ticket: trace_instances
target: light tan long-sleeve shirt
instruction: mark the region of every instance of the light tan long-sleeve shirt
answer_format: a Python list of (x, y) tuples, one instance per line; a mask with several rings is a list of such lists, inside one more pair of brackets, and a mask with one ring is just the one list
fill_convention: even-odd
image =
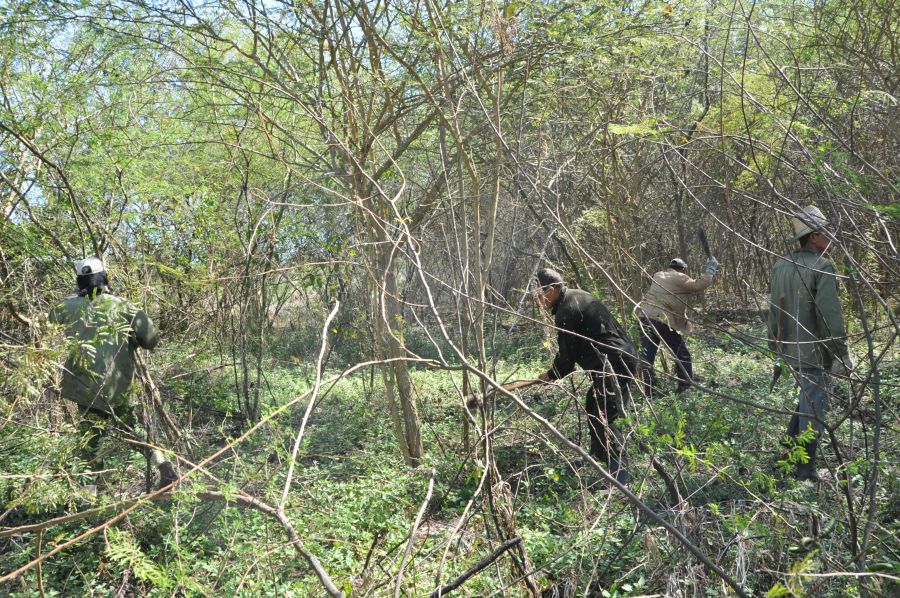
[(673, 329), (682, 334), (688, 334), (691, 330), (691, 322), (687, 316), (688, 296), (702, 291), (711, 285), (713, 281), (713, 274), (705, 273), (697, 279), (693, 279), (686, 274), (672, 269), (655, 273), (650, 288), (642, 300), (638, 312), (648, 318), (655, 319), (666, 323)]

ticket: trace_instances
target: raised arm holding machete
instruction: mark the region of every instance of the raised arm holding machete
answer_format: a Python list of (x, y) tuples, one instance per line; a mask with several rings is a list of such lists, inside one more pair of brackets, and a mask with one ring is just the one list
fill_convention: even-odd
[(708, 260), (713, 258), (705, 231), (700, 227), (697, 232), (698, 239), (705, 256), (706, 256)]

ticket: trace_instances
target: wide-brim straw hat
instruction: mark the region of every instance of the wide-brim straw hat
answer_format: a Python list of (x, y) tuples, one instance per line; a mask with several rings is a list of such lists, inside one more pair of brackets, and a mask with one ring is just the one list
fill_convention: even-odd
[(809, 205), (796, 212), (792, 218), (793, 234), (788, 240), (793, 242), (810, 233), (823, 230), (828, 225), (828, 221), (820, 209), (813, 205)]

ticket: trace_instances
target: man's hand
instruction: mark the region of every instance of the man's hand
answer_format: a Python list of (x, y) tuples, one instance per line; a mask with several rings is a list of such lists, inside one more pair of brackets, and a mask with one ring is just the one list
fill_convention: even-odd
[(854, 369), (854, 365), (852, 359), (849, 354), (848, 354), (833, 361), (830, 372), (834, 375), (844, 377), (848, 377), (852, 375)]
[(706, 270), (707, 274), (715, 275), (719, 266), (719, 262), (714, 256), (710, 256), (707, 263)]

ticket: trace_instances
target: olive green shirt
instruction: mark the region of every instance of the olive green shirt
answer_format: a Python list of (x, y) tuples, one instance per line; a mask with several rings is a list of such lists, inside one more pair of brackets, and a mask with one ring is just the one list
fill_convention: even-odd
[(60, 390), (63, 397), (84, 406), (106, 411), (124, 404), (132, 384), (135, 368), (135, 352), (138, 346), (152, 351), (159, 344), (160, 336), (155, 326), (147, 314), (126, 300), (104, 292), (94, 298), (70, 296), (51, 311), (49, 321), (65, 325), (69, 344)]
[(779, 260), (773, 268), (769, 301), (768, 326), (770, 348), (791, 367), (803, 369), (829, 369), (835, 357), (842, 357), (848, 354), (845, 325), (838, 293), (837, 282), (833, 262), (810, 249), (802, 248)]

